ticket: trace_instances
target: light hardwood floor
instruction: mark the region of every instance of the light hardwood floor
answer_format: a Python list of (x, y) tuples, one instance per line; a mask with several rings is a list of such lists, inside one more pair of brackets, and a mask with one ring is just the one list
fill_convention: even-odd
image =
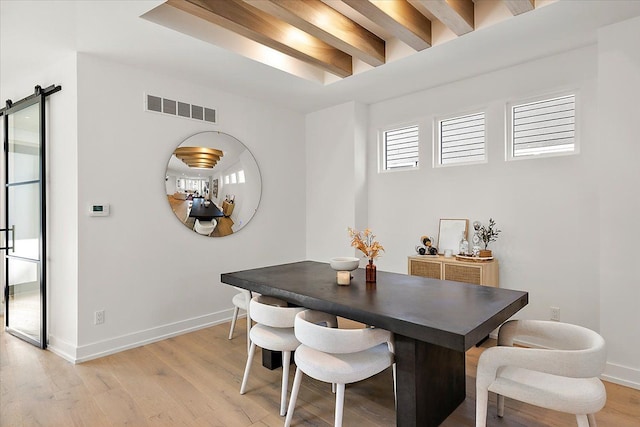
[[(281, 370), (270, 371), (262, 367), (259, 354), (255, 359), (246, 395), (239, 395), (239, 389), (246, 358), (245, 319), (239, 319), (233, 341), (227, 339), (229, 324), (219, 325), (77, 365), (71, 364), (48, 351), (42, 351), (0, 330), (0, 426), (231, 426), (283, 426), (284, 419), (278, 415)], [(395, 426), (395, 419), (391, 371), (387, 370), (367, 381), (347, 386), (344, 419), (344, 426)], [(304, 377), (293, 422), (293, 426), (330, 426), (333, 422), (334, 397), (329, 385)], [(607, 383), (608, 400), (606, 407), (595, 416), (600, 427), (640, 427), (640, 391)], [(488, 426), (575, 426), (574, 417), (507, 400), (504, 419), (496, 418), (494, 398), (489, 411)], [(467, 353), (467, 399), (442, 425), (452, 427), (474, 425), (475, 405), (474, 397), (476, 362), (483, 348), (474, 348)], [(495, 345), (490, 339), (484, 346)]]

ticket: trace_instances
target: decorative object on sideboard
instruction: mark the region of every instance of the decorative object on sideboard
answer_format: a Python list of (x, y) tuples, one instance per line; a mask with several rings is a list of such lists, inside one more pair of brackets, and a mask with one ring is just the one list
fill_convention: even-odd
[(384, 251), (384, 247), (379, 242), (375, 240), (375, 236), (369, 228), (366, 228), (363, 233), (349, 227), (348, 232), (351, 239), (351, 245), (361, 251), (368, 259), (368, 263), (366, 267), (366, 282), (376, 282), (376, 272), (377, 268), (373, 262), (376, 257), (380, 256), (380, 251)]
[(474, 234), (472, 240), (472, 256), (479, 256), (481, 238), (480, 240), (479, 232), (481, 225), (482, 224), (478, 221), (474, 221), (473, 225), (474, 229)]
[(433, 256), (437, 256), (438, 252), (437, 248), (433, 246), (431, 240), (428, 236), (424, 235), (420, 237), (420, 244), (415, 247), (417, 254), (423, 256), (429, 255)]
[(336, 258), (331, 258), (330, 263), (331, 268), (337, 271), (336, 278), (337, 284), (346, 286), (350, 284), (351, 272), (359, 267), (360, 258), (352, 257), (334, 257)]
[(471, 254), (467, 255), (463, 255), (459, 254), (455, 256), (455, 259), (462, 261), (477, 262), (485, 262), (489, 261), (494, 260), (494, 256), (482, 257), (478, 255), (479, 256), (474, 256)]
[(469, 250), (469, 242), (468, 242), (466, 237), (466, 233), (462, 233), (459, 247), (459, 251), (458, 254), (464, 255), (468, 254)]
[(488, 226), (480, 226), (478, 232), (479, 237), (484, 245), (484, 249), (479, 252), (479, 257), (492, 257), (492, 252), (488, 248), (489, 243), (496, 241), (501, 230), (497, 229), (495, 221), (490, 217)]
[(440, 219), (438, 241), (437, 246), (440, 254), (444, 254), (446, 250), (450, 250), (454, 253), (458, 253), (461, 234), (467, 235), (468, 225), (468, 219)]
[(233, 212), (235, 205), (235, 195), (226, 195), (225, 199), (222, 204), (222, 210), (225, 217), (230, 217)]

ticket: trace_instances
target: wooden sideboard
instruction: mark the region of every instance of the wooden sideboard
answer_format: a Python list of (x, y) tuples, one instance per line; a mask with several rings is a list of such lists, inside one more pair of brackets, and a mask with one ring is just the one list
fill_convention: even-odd
[(473, 261), (459, 260), (454, 257), (434, 256), (424, 255), (426, 256), (408, 256), (408, 274), (442, 280), (448, 280), (495, 287), (499, 287), (499, 268), (497, 259), (480, 262)]
[(224, 200), (222, 206), (222, 210), (225, 217), (227, 217), (231, 216), (235, 206), (235, 204), (226, 200)]

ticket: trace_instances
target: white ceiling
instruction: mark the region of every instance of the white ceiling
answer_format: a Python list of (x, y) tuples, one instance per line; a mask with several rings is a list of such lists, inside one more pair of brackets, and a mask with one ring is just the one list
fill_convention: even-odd
[(367, 104), (425, 89), (577, 47), (596, 43), (597, 28), (640, 15), (640, 0), (563, 0), (473, 32), (407, 57), (326, 85), (300, 78), (139, 17), (164, 2), (160, 0), (128, 0), (28, 1), (0, 0), (0, 82), (4, 87), (25, 70), (50, 63), (62, 55), (75, 51), (97, 55), (106, 59), (138, 67), (164, 70), (166, 75), (272, 103), (303, 112), (309, 112), (352, 100)]

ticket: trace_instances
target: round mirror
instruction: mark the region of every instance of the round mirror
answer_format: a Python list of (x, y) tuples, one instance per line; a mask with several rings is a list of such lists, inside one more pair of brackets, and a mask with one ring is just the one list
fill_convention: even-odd
[(258, 166), (253, 156), (243, 143), (232, 136), (221, 132), (208, 131), (196, 134), (183, 141), (172, 154), (167, 166), (165, 180), (167, 197), (174, 214), (183, 224), (194, 232), (205, 236), (222, 237), (235, 233), (245, 226), (255, 214), (261, 198), (261, 178)]

